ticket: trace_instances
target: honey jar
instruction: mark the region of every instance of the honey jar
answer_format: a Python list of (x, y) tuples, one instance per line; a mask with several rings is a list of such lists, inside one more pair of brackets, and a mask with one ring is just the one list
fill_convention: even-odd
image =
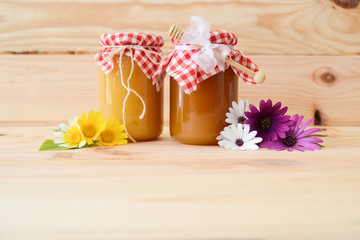
[(190, 94), (186, 94), (173, 77), (170, 77), (170, 135), (181, 143), (206, 145), (217, 144), (216, 138), (221, 130), (226, 126), (225, 120), (228, 109), (231, 105), (232, 101), (237, 101), (238, 97), (238, 78), (232, 69), (229, 68), (214, 75), (197, 85), (197, 90)]
[(163, 127), (163, 78), (153, 79), (151, 78), (160, 63), (162, 56), (162, 52), (160, 48), (164, 43), (162, 37), (153, 34), (139, 33), (111, 33), (102, 35), (99, 40), (100, 44), (104, 47), (94, 56), (96, 61), (100, 67), (99, 74), (99, 84), (100, 110), (106, 119), (112, 116), (125, 126), (125, 130), (130, 138), (133, 142), (151, 140), (155, 139), (162, 133)]
[[(212, 145), (217, 144), (216, 138), (227, 124), (225, 121), (226, 117), (226, 113), (231, 105), (232, 101), (238, 101), (238, 77), (250, 84), (256, 84), (250, 76), (233, 66), (228, 65), (225, 61), (226, 56), (227, 57), (255, 72), (259, 70), (257, 66), (239, 50), (235, 50), (233, 47), (237, 42), (236, 36), (232, 33), (222, 30), (212, 31), (208, 30), (208, 35), (203, 38), (203, 42), (199, 41), (202, 33), (206, 32), (206, 28), (210, 28), (206, 22), (203, 26), (196, 26), (191, 29), (197, 31), (186, 36), (186, 31), (183, 38), (194, 36), (195, 41), (173, 41), (175, 48), (164, 60), (155, 73), (154, 78), (161, 77), (165, 72), (170, 75), (170, 135), (178, 141), (185, 144), (204, 145)], [(195, 19), (198, 24), (204, 19)], [(200, 43), (203, 47), (199, 46)]]

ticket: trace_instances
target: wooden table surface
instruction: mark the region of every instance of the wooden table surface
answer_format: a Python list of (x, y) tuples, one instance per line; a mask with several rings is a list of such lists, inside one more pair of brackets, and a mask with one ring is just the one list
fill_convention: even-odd
[(320, 133), (326, 147), (320, 151), (310, 152), (280, 152), (263, 149), (255, 151), (233, 151), (214, 146), (193, 146), (180, 144), (170, 138), (167, 127), (159, 140), (113, 147), (95, 147), (86, 149), (52, 152), (42, 152), (36, 151), (43, 140), (50, 136), (47, 128), (57, 126), (36, 124), (23, 125), (15, 124), (1, 124), (0, 132), (0, 239), (210, 239), (347, 239), (360, 239), (360, 127), (323, 127)]
[[(158, 0), (147, 1), (129, 0), (55, 0), (13, 0), (0, 2), (0, 240), (71, 240), (75, 239), (204, 240), (360, 240), (360, 22), (360, 5), (358, 0), (238, 0), (188, 0), (184, 1)], [(261, 86), (239, 85), (239, 97), (249, 99), (250, 103), (257, 105), (261, 99), (279, 101), (289, 107), (288, 115), (301, 114), (307, 119), (314, 118), (326, 147), (318, 152), (280, 152), (263, 149), (248, 152), (226, 150), (216, 146), (192, 146), (180, 144), (170, 138), (166, 127), (160, 139), (156, 141), (112, 147), (102, 147), (56, 152), (37, 152), (42, 142), (52, 135), (47, 129), (55, 126), (67, 119), (98, 108), (97, 66), (93, 57), (100, 48), (98, 38), (102, 33), (136, 31), (159, 34), (165, 38), (164, 53), (169, 53), (174, 47), (166, 34), (171, 24), (189, 26), (191, 16), (202, 15), (212, 24), (212, 29), (224, 29), (234, 33), (239, 39), (235, 48), (244, 51), (267, 75), (267, 81)], [(165, 80), (164, 121), (168, 126), (169, 97), (168, 80)]]

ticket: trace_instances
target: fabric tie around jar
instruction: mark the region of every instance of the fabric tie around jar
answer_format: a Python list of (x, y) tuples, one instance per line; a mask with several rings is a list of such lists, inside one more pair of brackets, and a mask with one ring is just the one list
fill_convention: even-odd
[[(120, 79), (122, 86), (126, 89), (127, 93), (123, 101), (122, 114), (122, 118), (126, 133), (133, 142), (137, 141), (132, 138), (127, 129), (125, 116), (126, 102), (130, 94), (133, 93), (139, 98), (143, 106), (143, 110), (139, 117), (139, 120), (143, 118), (146, 112), (146, 106), (142, 97), (134, 90), (130, 86), (130, 80), (132, 76), (135, 61), (147, 77), (152, 80), (152, 84), (156, 86), (157, 91), (160, 91), (162, 82), (162, 78), (153, 79), (152, 76), (161, 62), (162, 58), (162, 52), (160, 48), (164, 43), (163, 38), (154, 34), (138, 33), (128, 33), (112, 33), (104, 34), (100, 37), (99, 42), (103, 47), (94, 57), (96, 62), (100, 67), (102, 71), (106, 74), (110, 73), (114, 67), (113, 57), (119, 54), (119, 67), (121, 79)], [(122, 58), (124, 54), (131, 58), (131, 67), (130, 74), (126, 80), (127, 86), (125, 83), (123, 78), (122, 63)]]
[[(197, 89), (197, 84), (218, 73), (227, 69), (230, 66), (225, 62), (225, 58), (228, 57), (255, 72), (259, 71), (259, 67), (240, 51), (233, 48), (237, 43), (237, 39), (234, 34), (223, 30), (210, 31), (210, 25), (204, 18), (195, 16), (191, 18), (191, 26), (185, 29), (184, 35), (180, 41), (172, 41), (176, 48), (166, 56), (153, 76), (154, 79), (162, 79), (165, 71), (176, 80), (185, 93), (189, 94)], [(232, 66), (233, 71), (245, 82), (252, 85), (258, 85), (251, 76)], [(199, 45), (203, 46), (201, 49), (193, 45)]]

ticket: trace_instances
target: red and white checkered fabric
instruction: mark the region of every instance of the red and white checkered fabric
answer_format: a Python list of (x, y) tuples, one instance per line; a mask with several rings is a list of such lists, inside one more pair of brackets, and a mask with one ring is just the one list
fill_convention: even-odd
[[(109, 33), (101, 35), (99, 39), (99, 43), (103, 46), (101, 50), (94, 56), (96, 62), (100, 67), (104, 73), (109, 74), (113, 69), (114, 63), (112, 58), (106, 61), (104, 61), (113, 51), (117, 50), (122, 47), (126, 47), (124, 51), (124, 54), (130, 57), (132, 53), (134, 60), (139, 66), (147, 77), (151, 79), (153, 75), (161, 61), (162, 57), (162, 52), (160, 48), (164, 43), (163, 37), (153, 34), (142, 33), (134, 32), (126, 32), (124, 33)], [(153, 84), (161, 83), (161, 79), (157, 78), (156, 80), (153, 80)]]
[[(164, 70), (177, 81), (187, 95), (196, 90), (198, 84), (208, 78), (220, 72), (222, 70), (217, 66), (209, 73), (204, 72), (190, 57), (201, 49), (190, 49), (188, 50), (174, 50), (167, 55), (153, 76), (154, 79), (162, 79), (165, 72)], [(237, 45), (237, 39), (234, 34), (223, 30), (218, 30), (210, 32), (210, 42), (214, 44)], [(258, 66), (254, 63), (239, 50), (232, 50), (229, 55), (229, 58), (245, 66), (253, 71), (259, 71)], [(249, 76), (240, 70), (232, 67), (237, 76), (244, 80), (246, 83), (256, 85), (252, 77)], [(173, 41), (174, 45), (181, 45), (180, 43)], [(225, 70), (230, 66), (225, 62)]]

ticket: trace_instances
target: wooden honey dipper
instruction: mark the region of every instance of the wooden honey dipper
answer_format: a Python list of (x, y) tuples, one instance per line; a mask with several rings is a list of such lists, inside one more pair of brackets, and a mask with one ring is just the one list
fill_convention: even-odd
[[(254, 82), (258, 83), (259, 84), (264, 82), (266, 77), (265, 73), (261, 71), (259, 71), (255, 72), (242, 65), (227, 57), (225, 60), (226, 63), (242, 71), (253, 78)], [(168, 36), (176, 40), (180, 41), (184, 33), (184, 29), (178, 26), (173, 24), (170, 28), (168, 32)], [(191, 44), (199, 48), (202, 48), (203, 46), (195, 44)]]

